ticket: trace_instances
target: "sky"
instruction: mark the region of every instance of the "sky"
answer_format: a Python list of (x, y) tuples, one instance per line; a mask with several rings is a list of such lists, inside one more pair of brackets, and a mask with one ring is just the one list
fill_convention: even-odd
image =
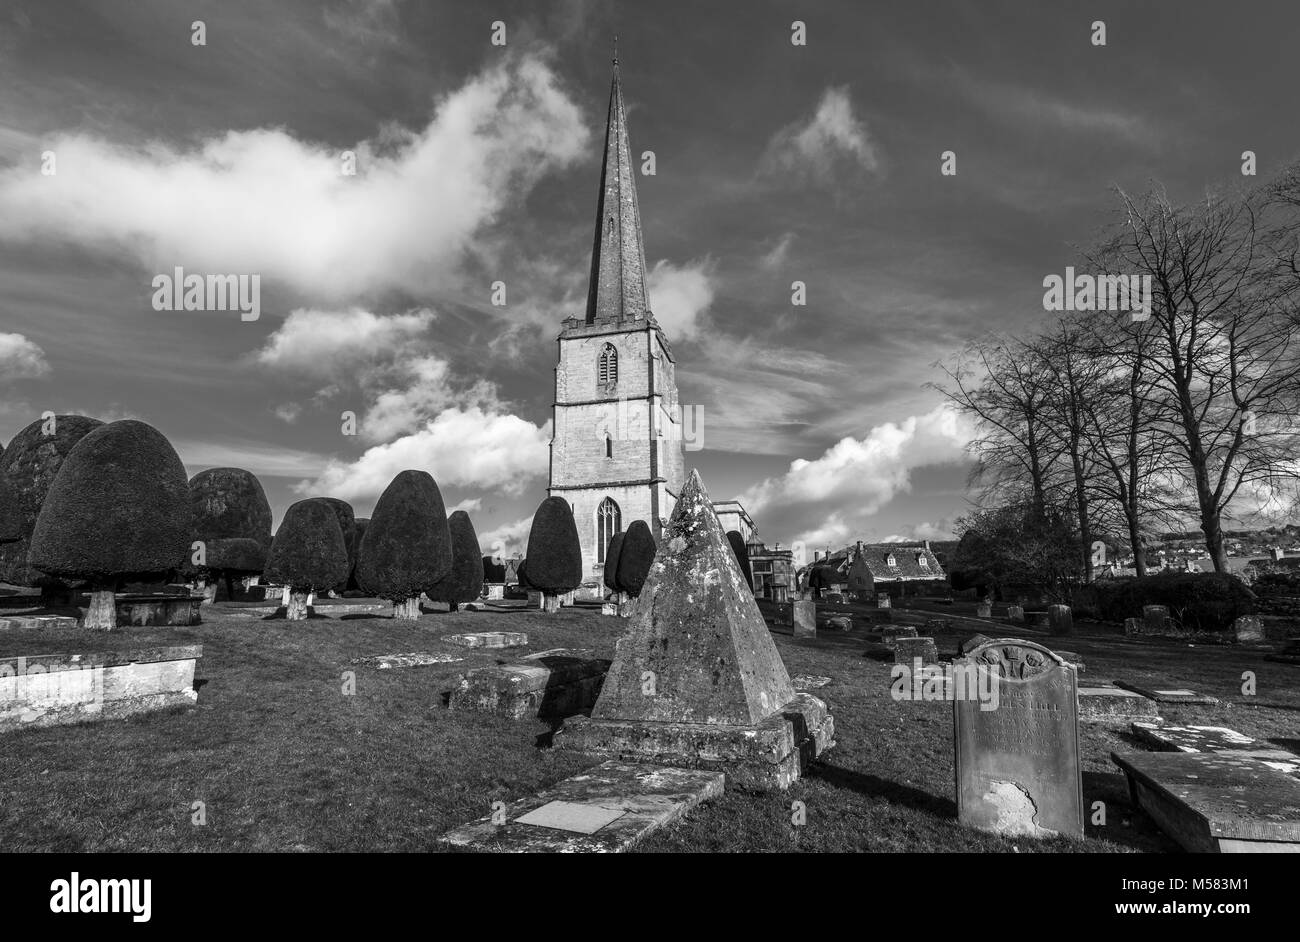
[[(584, 310), (615, 33), (634, 153), (654, 152), (655, 174), (637, 177), (653, 309), (673, 345), (682, 404), (702, 409), (702, 448), (686, 452), (714, 499), (740, 498), (768, 543), (948, 538), (966, 500), (968, 424), (943, 406), (935, 364), (991, 329), (1020, 335), (1043, 325), (1042, 285), (1114, 218), (1113, 186), (1137, 190), (1158, 179), (1180, 200), (1240, 177), (1242, 151), (1254, 150), (1262, 177), (1296, 158), (1299, 6), (1284, 2), (1150, 2), (656, 2), (415, 2), (411, 0), (109, 0), (0, 3), (0, 443), (46, 411), (146, 420), (167, 435), (189, 471), (236, 465), (260, 476), (278, 520), (295, 499), (338, 495), (366, 517), (388, 480), (407, 467), (432, 472), (449, 508), (468, 509), (486, 550), (517, 549), (546, 487), (559, 322)], [(259, 312), (157, 309), (154, 278), (182, 272), (259, 276)], [(806, 284), (806, 305), (792, 304), (792, 282)], [(944, 151), (955, 153), (956, 175), (941, 174)], [(806, 45), (791, 43), (795, 20), (805, 24)], [(1105, 22), (1105, 46), (1093, 44), (1095, 21)], [(493, 304), (493, 283), (505, 283), (505, 304)]]

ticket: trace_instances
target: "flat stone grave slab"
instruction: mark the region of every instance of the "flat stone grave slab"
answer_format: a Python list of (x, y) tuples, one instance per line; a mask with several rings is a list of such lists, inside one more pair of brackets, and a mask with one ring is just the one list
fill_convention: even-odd
[(1290, 751), (1256, 739), (1226, 727), (1182, 725), (1148, 722), (1133, 722), (1130, 728), (1134, 735), (1145, 744), (1159, 751), (1198, 753), (1230, 750), (1257, 758), (1279, 771), (1294, 775), (1300, 773), (1300, 756)]
[(510, 663), (478, 668), (458, 677), (449, 697), (449, 708), (455, 710), (494, 713), (517, 719), (536, 717), (566, 718), (590, 711), (598, 697), (610, 664), (610, 660), (576, 656), (560, 649)]
[(910, 665), (919, 658), (922, 664), (933, 664), (938, 662), (938, 652), (933, 638), (911, 637), (913, 638), (897, 638), (892, 645), (896, 664), (903, 664)]
[(75, 629), (77, 625), (77, 618), (70, 616), (57, 616), (24, 615), (0, 617), (0, 630), (21, 630), (40, 629), (44, 630), (63, 629)]
[(1158, 719), (1158, 708), (1155, 701), (1139, 693), (1107, 684), (1090, 685), (1078, 687), (1079, 719), (1083, 722), (1122, 724), (1129, 723), (1136, 719)]
[(527, 634), (520, 632), (480, 632), (449, 635), (440, 639), (446, 642), (469, 648), (484, 648), (495, 649), (524, 646), (528, 644)]
[(794, 688), (798, 691), (802, 691), (820, 688), (832, 682), (832, 678), (823, 676), (807, 675), (797, 675), (791, 678), (791, 682)]
[(1132, 801), (1166, 833), (1188, 851), (1206, 853), (1300, 853), (1300, 781), (1253, 756), (1231, 749), (1202, 753), (1168, 752), (1112, 753), (1112, 759), (1127, 775)]
[(425, 666), (463, 661), (463, 658), (443, 653), (431, 653), (414, 652), (405, 654), (393, 654), (366, 656), (353, 659), (352, 664), (375, 667), (381, 669), (386, 669)]
[(1171, 686), (1156, 688), (1117, 679), (1115, 686), (1139, 693), (1161, 704), (1203, 704), (1212, 705), (1220, 703), (1218, 699), (1211, 696), (1198, 694), (1193, 690)]
[[(379, 600), (361, 601), (321, 598), (317, 597), (310, 607), (311, 613), (318, 616), (339, 617), (343, 615), (356, 614), (391, 613), (393, 607), (392, 603)], [(274, 604), (251, 606), (244, 605), (228, 606), (218, 603), (223, 614), (233, 615), (264, 616), (274, 615), (284, 609), (277, 596)]]
[(199, 697), (193, 686), (196, 661), (202, 656), (202, 645), (181, 646), (143, 647), (119, 651), (76, 654), (54, 654), (0, 659), (0, 732), (27, 727), (42, 727), (109, 718), (119, 718), (177, 705), (192, 705)]
[(985, 643), (954, 663), (954, 670), (962, 668), (978, 690), (996, 684), (997, 708), (983, 709), (989, 705), (974, 697), (953, 697), (958, 818), (961, 824), (1008, 837), (1084, 837), (1084, 815), (1078, 738), (1076, 670), (1042, 645), (1018, 639), (997, 639)]
[(610, 761), (558, 783), (533, 797), (516, 800), (505, 809), (505, 824), (493, 825), (491, 814), (439, 836), (438, 842), (458, 850), (503, 853), (614, 853), (626, 851), (654, 831), (683, 817), (691, 808), (724, 792), (723, 772)]

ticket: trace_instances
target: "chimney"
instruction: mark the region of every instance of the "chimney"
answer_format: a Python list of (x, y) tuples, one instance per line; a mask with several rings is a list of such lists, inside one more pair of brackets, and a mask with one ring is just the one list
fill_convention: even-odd
[(930, 541), (927, 539), (923, 541), (923, 547), (926, 551), (930, 551), (931, 547), (930, 545)]
[(1271, 547), (1271, 557), (1273, 561), (1278, 561), (1285, 557), (1285, 552), (1282, 547), (1278, 546)]
[(814, 551), (813, 561), (815, 562), (820, 561), (822, 555), (821, 551)]

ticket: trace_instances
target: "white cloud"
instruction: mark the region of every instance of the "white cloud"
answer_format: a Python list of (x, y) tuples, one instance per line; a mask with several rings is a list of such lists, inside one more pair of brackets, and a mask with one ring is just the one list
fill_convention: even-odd
[(691, 339), (698, 333), (700, 320), (714, 300), (713, 266), (709, 258), (677, 266), (666, 260), (658, 261), (648, 274), (648, 286), (654, 317), (664, 329), (671, 341)]
[(356, 308), (344, 311), (295, 309), (270, 336), (254, 357), (261, 366), (316, 377), (331, 377), (369, 366), (392, 356), (394, 351), (426, 331), (436, 316), (429, 310), (384, 316)]
[(515, 415), (486, 412), (479, 407), (446, 409), (415, 432), (387, 443), (373, 446), (352, 463), (331, 459), (315, 479), (302, 481), (293, 488), (300, 494), (338, 497), (349, 501), (377, 497), (398, 473), (407, 469), (426, 470), (443, 486), (476, 487), (518, 496), (532, 480), (548, 474), (550, 430), (549, 423), (539, 427)]
[(790, 232), (785, 232), (770, 251), (763, 255), (759, 262), (760, 268), (769, 271), (776, 270), (783, 266), (788, 256), (789, 251), (794, 239), (794, 234)]
[[(137, 145), (118, 144), (76, 130), (53, 137), (44, 146), (57, 154), (58, 174), (41, 177), (22, 164), (0, 170), (0, 239), (27, 241), (51, 239), (135, 257), (147, 270), (170, 272), (173, 265), (210, 273), (255, 273), (281, 280), (312, 297), (337, 301), (398, 288), (414, 292), (446, 287), (483, 231), (521, 200), (540, 178), (588, 154), (589, 131), (551, 66), (535, 55), (508, 56), (439, 100), (428, 125), (419, 131), (387, 130), (361, 143), (300, 141), (281, 128), (229, 131), (190, 149), (158, 141)], [(343, 175), (340, 154), (347, 148), (357, 153), (357, 175)]]
[(771, 140), (760, 162), (760, 172), (790, 174), (826, 183), (832, 179), (837, 166), (844, 164), (854, 165), (869, 172), (880, 170), (879, 153), (863, 122), (855, 116), (847, 87), (829, 87), (823, 93), (815, 112), (810, 118), (792, 123), (779, 130)]
[(965, 447), (973, 435), (967, 420), (943, 405), (926, 414), (876, 426), (860, 439), (846, 437), (814, 460), (796, 459), (784, 475), (767, 479), (747, 490), (739, 499), (756, 518), (762, 520), (765, 533), (796, 533), (795, 539), (814, 545), (844, 539), (865, 529), (866, 521), (899, 494), (911, 490), (910, 473), (920, 467), (961, 462), (966, 458)]
[(301, 413), (302, 407), (296, 403), (289, 402), (276, 407), (273, 411), (276, 417), (288, 424), (293, 424)]
[(47, 375), (51, 370), (41, 347), (21, 334), (15, 333), (0, 333), (0, 381), (35, 378)]
[(208, 467), (239, 467), (259, 476), (295, 478), (318, 473), (328, 460), (320, 454), (244, 440), (205, 441), (174, 439), (173, 446), (191, 475)]
[(914, 542), (922, 540), (933, 540), (944, 541), (956, 539), (953, 518), (947, 516), (936, 523), (926, 521), (904, 528), (904, 533), (892, 534), (884, 538), (879, 542)]
[(528, 537), (531, 529), (532, 517), (530, 516), (497, 527), (480, 536), (480, 546), (484, 555), (506, 558), (525, 555)]
[(452, 506), (445, 508), (448, 514), (454, 513), (458, 511), (464, 511), (467, 513), (481, 511), (482, 501), (480, 498), (467, 498)]

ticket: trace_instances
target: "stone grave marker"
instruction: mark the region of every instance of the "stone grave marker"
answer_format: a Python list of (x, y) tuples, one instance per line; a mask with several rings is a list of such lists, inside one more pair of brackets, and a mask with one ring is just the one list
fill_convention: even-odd
[(891, 609), (891, 597), (886, 593), (881, 593), (877, 595), (877, 609)]
[(1134, 617), (1130, 617), (1125, 619), (1124, 633), (1126, 637), (1133, 637), (1143, 635), (1144, 620)]
[(1072, 611), (1069, 606), (1061, 604), (1056, 604), (1048, 606), (1049, 630), (1055, 636), (1067, 636), (1073, 633)]
[(977, 603), (976, 615), (980, 618), (990, 618), (992, 615), (992, 603), (989, 601), (984, 601), (982, 600)]
[(838, 631), (848, 631), (852, 629), (852, 621), (850, 617), (846, 616), (833, 616), (827, 619), (827, 626)]
[(896, 664), (912, 665), (918, 659), (923, 666), (938, 663), (938, 652), (933, 638), (925, 637), (912, 637), (910, 638), (898, 638), (893, 643), (894, 655)]
[(523, 646), (528, 644), (527, 634), (522, 632), (479, 632), (448, 635), (440, 639), (446, 642), (469, 648), (502, 648)]
[(1159, 605), (1148, 605), (1143, 607), (1143, 616), (1144, 628), (1148, 633), (1159, 634), (1164, 632), (1167, 628), (1169, 611), (1167, 606)]
[(1049, 837), (1059, 835), (1080, 839), (1085, 831), (1079, 755), (1077, 712), (1077, 682), (1074, 668), (1042, 645), (1015, 639), (1000, 639), (985, 643), (954, 664), (972, 672), (992, 672), (992, 678), (970, 681), (977, 686), (992, 682), (998, 694), (996, 709), (982, 709), (979, 700), (954, 698), (954, 711), (958, 818), (965, 825), (1007, 836)]
[(1231, 749), (1212, 752), (1152, 752), (1112, 753), (1112, 759), (1127, 775), (1132, 800), (1166, 833), (1188, 851), (1200, 853), (1300, 853), (1300, 781), (1254, 756)]
[(1144, 695), (1103, 682), (1078, 687), (1080, 721), (1116, 725), (1123, 725), (1136, 720), (1149, 720), (1158, 719), (1156, 703)]
[(1234, 620), (1233, 627), (1236, 640), (1240, 643), (1260, 643), (1265, 640), (1265, 636), (1262, 621), (1258, 616), (1240, 616)]
[(368, 666), (385, 669), (425, 666), (463, 661), (463, 658), (447, 654), (435, 653), (412, 652), (412, 653), (365, 656), (354, 658), (351, 663), (362, 666)]
[(681, 492), (664, 533), (627, 632), (617, 643), (615, 656), (590, 717), (573, 717), (554, 735), (553, 746), (605, 757), (724, 771), (729, 785), (785, 789), (802, 775), (804, 765), (833, 744), (833, 720), (825, 704), (808, 693), (796, 691), (747, 582), (728, 543), (697, 471), (693, 471)]
[(1207, 695), (1201, 695), (1190, 689), (1170, 687), (1163, 687), (1157, 688), (1117, 679), (1114, 684), (1119, 687), (1139, 693), (1161, 704), (1193, 704), (1214, 705), (1220, 703), (1217, 698)]
[(1019, 605), (1008, 605), (1007, 617), (1013, 623), (1024, 623), (1025, 619), (1025, 611), (1023, 607)]
[(815, 603), (810, 600), (794, 600), (791, 604), (792, 608), (791, 615), (793, 635), (796, 639), (816, 639), (816, 622)]

